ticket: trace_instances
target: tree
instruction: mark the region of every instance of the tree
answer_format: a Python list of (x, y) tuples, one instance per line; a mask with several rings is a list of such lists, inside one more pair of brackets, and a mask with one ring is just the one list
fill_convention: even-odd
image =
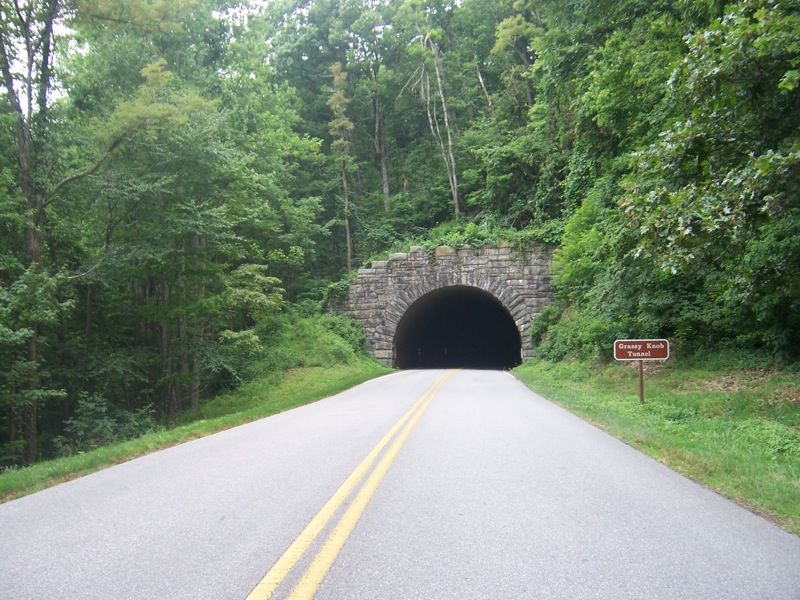
[[(415, 1), (409, 1), (404, 4), (403, 13), (410, 38), (410, 43), (418, 49), (414, 54), (419, 64), (407, 82), (407, 86), (417, 91), (424, 106), (430, 130), (438, 148), (447, 173), (454, 215), (457, 220), (461, 212), (459, 196), (458, 177), (454, 149), (453, 114), (448, 106), (447, 93), (445, 89), (444, 57), (438, 38), (445, 35), (445, 30), (431, 23), (432, 15), (444, 16), (454, 8), (446, 5), (430, 7)], [(431, 71), (434, 77), (435, 86), (432, 92), (431, 81)]]
[[(29, 297), (49, 301), (41, 292), (53, 289), (51, 277), (42, 264), (42, 229), (48, 208), (68, 185), (96, 172), (125, 138), (121, 130), (108, 141), (104, 150), (81, 168), (66, 172), (51, 144), (51, 99), (53, 92), (53, 71), (54, 49), (57, 40), (56, 27), (70, 16), (66, 5), (59, 0), (32, 0), (21, 5), (17, 3), (0, 5), (0, 68), (6, 93), (5, 98), (15, 116), (16, 146), (18, 169), (17, 179), (24, 220), (25, 258)], [(41, 311), (33, 310), (24, 326), (28, 330), (26, 356), (28, 366), (25, 373), (27, 395), (22, 411), (22, 426), (25, 443), (23, 458), (27, 463), (35, 460), (37, 452), (37, 408), (41, 400), (39, 370), (39, 344), (40, 328), (46, 323)]]
[(362, 0), (356, 0), (353, 6), (356, 18), (347, 28), (346, 37), (350, 40), (349, 65), (366, 72), (364, 91), (369, 97), (372, 125), (370, 135), (376, 161), (379, 169), (384, 213), (388, 213), (390, 208), (390, 186), (385, 125), (386, 115), (386, 84), (382, 73), (385, 61), (390, 51), (393, 8), (389, 2), (366, 2)]
[[(688, 53), (670, 81), (682, 111), (651, 145), (636, 154), (631, 176), (627, 178), (623, 204), (632, 226), (641, 233), (639, 251), (654, 257), (662, 268), (677, 273), (700, 272), (714, 282), (714, 297), (730, 312), (730, 333), (751, 328), (761, 333), (755, 337), (778, 353), (795, 355), (798, 326), (796, 257), (800, 250), (795, 199), (800, 191), (800, 135), (800, 12), (793, 3), (743, 0), (725, 16), (688, 38)], [(702, 265), (713, 265), (714, 274)]]
[(329, 126), (332, 139), (331, 150), (338, 166), (343, 197), (343, 215), (346, 238), (346, 266), (348, 271), (352, 270), (353, 250), (350, 223), (350, 187), (348, 181), (348, 174), (351, 168), (352, 160), (350, 153), (350, 139), (354, 126), (351, 120), (346, 116), (346, 111), (349, 101), (345, 92), (347, 76), (340, 63), (336, 63), (331, 67), (332, 85), (332, 93), (327, 103), (334, 117), (330, 122)]
[[(44, 329), (63, 317), (54, 307), (65, 306), (60, 285), (70, 279), (59, 273), (63, 268), (57, 261), (58, 253), (50, 232), (54, 230), (53, 216), (74, 187), (96, 175), (131, 138), (143, 131), (156, 132), (204, 103), (197, 95), (185, 94), (177, 104), (165, 101), (161, 91), (169, 85), (171, 76), (164, 68), (165, 63), (159, 60), (141, 70), (144, 84), (135, 86), (131, 98), (100, 107), (106, 122), (89, 133), (86, 145), (76, 145), (61, 134), (71, 126), (55, 75), (56, 49), (69, 49), (69, 39), (75, 32), (68, 28), (91, 22), (147, 28), (157, 31), (169, 30), (174, 24), (173, 17), (185, 9), (186, 3), (143, 3), (138, 11), (131, 2), (122, 7), (113, 3), (91, 2), (75, 5), (59, 0), (35, 0), (27, 3), (5, 3), (0, 6), (0, 66), (8, 109), (15, 122), (14, 152), (17, 164), (13, 186), (19, 199), (20, 229), (26, 245), (18, 273), (11, 282), (4, 299), (11, 304), (20, 293), (31, 300), (28, 309), (16, 313), (15, 330), (26, 339), (25, 357), (15, 359), (15, 364), (23, 365), (5, 387), (19, 400), (13, 401), (9, 438), (13, 442), (19, 430), (24, 440), (23, 462), (31, 462), (37, 457), (38, 408), (50, 397), (64, 395), (60, 390), (47, 388), (43, 379), (42, 344)], [(14, 345), (18, 346), (19, 338), (16, 334)]]

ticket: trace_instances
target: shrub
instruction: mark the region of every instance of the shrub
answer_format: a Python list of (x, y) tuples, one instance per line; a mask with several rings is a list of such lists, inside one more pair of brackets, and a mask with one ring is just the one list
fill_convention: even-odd
[(563, 312), (556, 309), (542, 312), (542, 317), (533, 328), (534, 342), (538, 355), (549, 360), (561, 360), (569, 356), (584, 358), (594, 358), (602, 353), (607, 349), (609, 353), (614, 339), (613, 325), (606, 320), (598, 317), (587, 311), (580, 312), (569, 309)]
[(327, 314), (308, 314), (299, 309), (290, 308), (281, 313), (259, 322), (255, 329), (265, 350), (265, 357), (258, 367), (273, 370), (279, 370), (307, 366), (329, 366), (349, 363), (359, 354), (364, 353), (365, 343), (364, 334), (359, 326), (352, 320), (342, 316)]
[(65, 422), (65, 435), (56, 437), (54, 441), (59, 454), (65, 455), (88, 450), (112, 443), (134, 438), (152, 431), (156, 428), (153, 407), (147, 406), (130, 411), (115, 406), (101, 395), (81, 392), (74, 415)]

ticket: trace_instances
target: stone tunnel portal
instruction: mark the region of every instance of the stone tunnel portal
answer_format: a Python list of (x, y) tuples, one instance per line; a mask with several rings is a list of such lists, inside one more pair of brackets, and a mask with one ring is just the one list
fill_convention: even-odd
[(458, 285), (437, 289), (426, 294), (410, 305), (397, 325), (394, 341), (395, 366), (399, 368), (449, 368), (508, 369), (520, 364), (522, 351), (520, 334), (512, 317), (500, 301), (491, 294), (475, 287)]
[(396, 367), (459, 365), (477, 367), (507, 368), (533, 356), (533, 345), (528, 330), (533, 319), (551, 299), (550, 278), (552, 248), (541, 246), (515, 248), (507, 243), (491, 247), (469, 248), (437, 247), (432, 254), (425, 247), (413, 246), (408, 253), (395, 253), (383, 261), (373, 261), (370, 266), (361, 268), (343, 296), (329, 305), (332, 311), (350, 315), (363, 325), (368, 350), (379, 362)]

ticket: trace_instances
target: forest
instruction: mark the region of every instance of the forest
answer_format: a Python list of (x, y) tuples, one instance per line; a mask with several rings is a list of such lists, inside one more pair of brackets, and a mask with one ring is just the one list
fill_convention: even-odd
[(800, 0), (337, 0), (0, 0), (0, 67), (3, 76), (0, 144), (0, 469), (86, 448), (86, 421), (104, 424), (110, 437), (131, 436), (196, 408), (207, 398), (247, 380), (255, 365), (293, 366), (282, 345), (292, 330), (336, 338), (340, 354), (359, 350), (359, 332), (344, 319), (323, 314), (328, 296), (341, 291), (355, 268), (384, 253), (418, 243), (480, 246), (502, 240), (553, 245), (555, 300), (532, 326), (537, 353), (548, 360), (596, 356), (617, 337), (669, 337), (678, 349), (741, 349), (767, 355), (776, 366), (800, 361)]

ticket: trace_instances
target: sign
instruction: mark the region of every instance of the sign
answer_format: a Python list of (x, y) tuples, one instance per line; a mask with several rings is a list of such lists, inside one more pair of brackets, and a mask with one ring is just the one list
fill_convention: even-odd
[(641, 339), (639, 340), (616, 340), (614, 343), (614, 356), (615, 360), (623, 361), (638, 360), (665, 360), (669, 358), (669, 342), (665, 339)]
[(629, 340), (622, 339), (614, 341), (614, 358), (619, 361), (639, 361), (639, 397), (640, 403), (644, 403), (644, 384), (643, 361), (660, 360), (665, 360), (669, 358), (669, 344), (668, 340), (662, 339), (651, 339)]

